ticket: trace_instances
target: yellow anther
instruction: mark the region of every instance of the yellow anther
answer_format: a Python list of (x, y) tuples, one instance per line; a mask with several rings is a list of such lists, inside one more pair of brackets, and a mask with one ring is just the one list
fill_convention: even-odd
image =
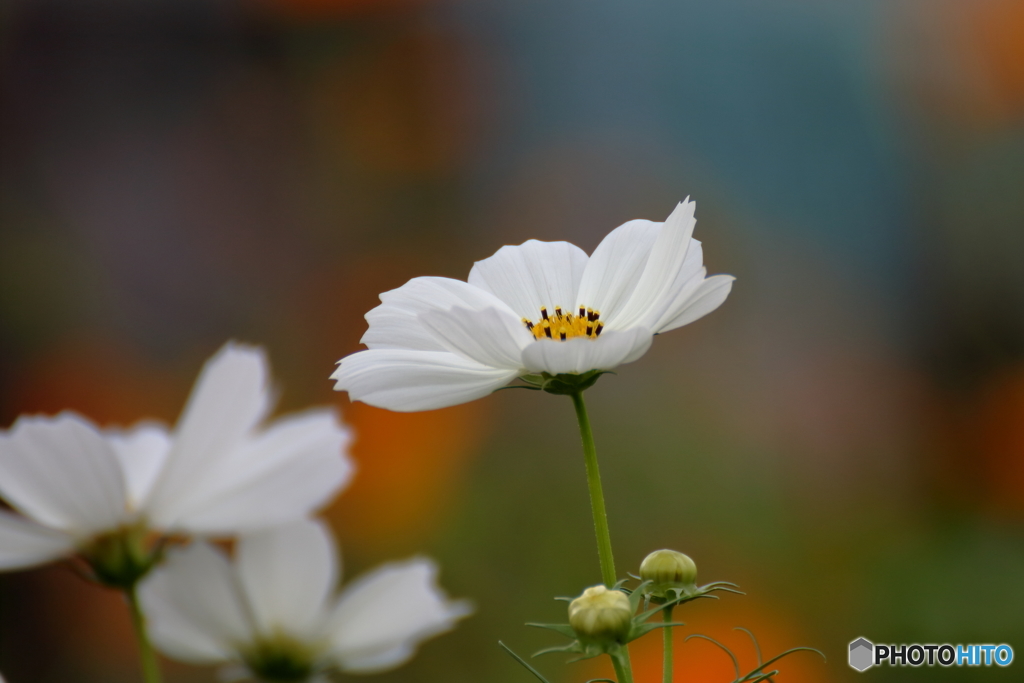
[(564, 312), (560, 305), (553, 307), (554, 315), (549, 314), (547, 307), (542, 307), (536, 323), (526, 318), (522, 319), (524, 326), (534, 335), (535, 339), (549, 338), (558, 341), (563, 341), (577, 337), (596, 339), (603, 329), (603, 322), (597, 321), (600, 314), (592, 309), (580, 306), (577, 314)]

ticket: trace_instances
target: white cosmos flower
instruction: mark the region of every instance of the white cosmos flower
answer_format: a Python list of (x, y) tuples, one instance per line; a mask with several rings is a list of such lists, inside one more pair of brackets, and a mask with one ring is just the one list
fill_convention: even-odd
[(700, 242), (692, 238), (695, 203), (681, 202), (664, 223), (632, 220), (610, 232), (590, 256), (571, 243), (530, 240), (519, 246), (504, 246), (491, 257), (475, 263), (466, 282), (441, 277), (415, 277), (400, 288), (381, 294), (382, 304), (365, 315), (370, 327), (361, 340), (369, 349), (343, 358), (333, 376), (338, 390), (347, 390), (353, 399), (397, 411), (425, 410), (449, 406), (480, 398), (524, 373), (580, 374), (593, 370), (608, 370), (637, 359), (648, 350), (653, 336), (690, 323), (719, 307), (731, 290), (732, 275), (706, 276)]
[(126, 431), (101, 430), (81, 416), (68, 412), (52, 417), (20, 417), (7, 433), (0, 433), (0, 494), (20, 515), (0, 510), (0, 570), (28, 567), (70, 554), (102, 537), (132, 528), (168, 534), (226, 535), (295, 520), (327, 502), (350, 477), (352, 467), (345, 451), (350, 436), (331, 409), (318, 409), (291, 415), (260, 427), (271, 405), (267, 362), (261, 350), (229, 343), (205, 364), (176, 428), (172, 432), (157, 423), (142, 423)]
[(333, 669), (364, 674), (394, 668), (410, 658), (421, 641), (448, 630), (472, 610), (465, 601), (449, 601), (436, 585), (437, 566), (423, 557), (384, 565), (350, 583), (338, 596), (334, 595), (341, 565), (331, 535), (320, 522), (302, 521), (240, 537), (233, 562), (217, 549), (202, 541), (172, 552), (167, 561), (140, 585), (140, 597), (155, 645), (170, 657), (199, 664), (235, 664), (239, 677), (267, 680), (309, 680)]

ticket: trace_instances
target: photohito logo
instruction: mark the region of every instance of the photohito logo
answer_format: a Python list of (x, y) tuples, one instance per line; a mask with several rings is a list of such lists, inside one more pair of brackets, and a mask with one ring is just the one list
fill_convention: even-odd
[(991, 644), (954, 645), (948, 644), (909, 644), (891, 645), (875, 644), (862, 637), (849, 643), (849, 664), (853, 669), (862, 672), (875, 665), (904, 666), (939, 665), (944, 667), (955, 666), (995, 666), (1005, 667), (1012, 663), (1014, 655), (1012, 647), (1006, 644), (995, 645)]

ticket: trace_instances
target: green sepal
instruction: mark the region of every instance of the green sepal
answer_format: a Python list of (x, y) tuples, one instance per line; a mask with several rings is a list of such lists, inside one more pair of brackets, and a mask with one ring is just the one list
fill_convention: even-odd
[(594, 385), (602, 374), (615, 374), (607, 370), (592, 370), (580, 374), (570, 373), (552, 374), (545, 372), (520, 376), (523, 381), (549, 393), (557, 395), (574, 395), (582, 392)]
[(602, 651), (592, 652), (588, 651), (587, 653), (579, 657), (568, 660), (569, 665), (570, 664), (591, 659), (598, 657), (606, 653)]
[[(636, 618), (643, 621), (668, 607), (674, 607), (695, 600), (703, 598), (712, 599), (718, 599), (718, 596), (710, 594), (715, 592), (721, 591), (744, 595), (742, 591), (737, 590), (738, 585), (728, 582), (713, 582), (697, 588), (693, 592), (684, 593), (678, 589), (674, 589), (676, 597), (669, 600), (661, 598), (650, 598), (650, 602), (658, 606), (647, 610)], [(633, 594), (642, 593), (644, 588), (650, 581), (635, 588)]]
[(644, 589), (653, 582), (647, 581), (642, 583), (635, 589), (629, 593), (629, 601), (634, 612), (638, 609), (640, 602), (643, 597)]
[(492, 393), (496, 393), (503, 390), (516, 389), (522, 389), (534, 391), (541, 391), (540, 387), (533, 386), (519, 385), (509, 385), (498, 388), (492, 391)]
[(80, 555), (88, 564), (92, 572), (91, 579), (106, 586), (123, 590), (133, 589), (163, 558), (163, 540), (152, 543), (148, 542), (149, 530), (142, 521), (96, 537), (80, 549)]
[(575, 640), (576, 636), (575, 632), (569, 624), (551, 624), (531, 623), (527, 623), (526, 626), (548, 629)]
[(639, 638), (656, 629), (660, 628), (680, 626), (685, 626), (685, 622), (649, 622), (651, 623), (635, 624), (627, 641), (630, 642)]
[(581, 653), (586, 652), (582, 646), (577, 640), (567, 645), (557, 646), (552, 646), (538, 651), (531, 655), (533, 657), (537, 657), (542, 655), (563, 652), (568, 652)]

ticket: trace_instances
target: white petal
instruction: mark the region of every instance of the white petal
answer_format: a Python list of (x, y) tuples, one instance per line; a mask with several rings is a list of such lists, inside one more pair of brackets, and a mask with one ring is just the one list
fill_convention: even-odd
[(471, 606), (463, 601), (449, 601), (436, 585), (437, 567), (431, 560), (418, 558), (405, 562), (385, 565), (358, 579), (347, 587), (338, 603), (332, 619), (333, 631), (333, 650), (343, 670), (362, 672), (379, 671), (397, 666), (409, 658), (422, 640), (450, 629), (458, 619), (471, 613)]
[(636, 327), (626, 330), (605, 332), (597, 340), (580, 337), (573, 338), (565, 341), (543, 340), (536, 341), (523, 351), (523, 362), (529, 372), (570, 373), (580, 374), (594, 369), (609, 370), (638, 358), (646, 352), (652, 342), (652, 334), (646, 328)]
[(575, 307), (589, 307), (600, 313), (603, 320), (612, 321), (626, 303), (639, 281), (652, 249), (663, 224), (644, 220), (632, 220), (618, 227), (605, 237), (592, 254), (583, 275)]
[(75, 548), (75, 539), (67, 534), (41, 525), (16, 515), (0, 510), (0, 571), (5, 571), (35, 566), (71, 554)]
[(328, 598), (332, 595), (338, 578), (338, 565), (334, 543), (329, 531), (322, 523), (305, 520), (240, 537), (235, 565), (258, 628), (268, 635), (280, 630), (299, 638), (313, 638), (325, 618)]
[(353, 354), (343, 359), (331, 378), (337, 381), (335, 389), (348, 391), (352, 400), (358, 400), (375, 406), (403, 412), (436, 409), (464, 403), (485, 396), (517, 376), (516, 371), (492, 368), (448, 352), (433, 352), (396, 349), (373, 349)]
[(396, 348), (439, 351), (446, 349), (422, 325), (417, 319), (420, 314), (433, 310), (446, 310), (456, 306), (477, 310), (489, 307), (503, 309), (515, 316), (506, 304), (492, 294), (459, 280), (437, 277), (419, 277), (411, 280), (399, 288), (380, 294), (382, 304), (368, 312), (365, 317), (370, 327), (360, 341), (371, 349)]
[(226, 558), (211, 546), (200, 542), (183, 549), (172, 551), (164, 565), (155, 570), (140, 586), (139, 597), (149, 623), (150, 634), (157, 647), (172, 657), (196, 663), (215, 663), (234, 659), (236, 645), (252, 642), (254, 634), (246, 616), (236, 579)]
[(663, 324), (678, 314), (706, 276), (706, 269), (703, 265), (702, 244), (697, 240), (691, 238), (684, 262), (669, 288), (657, 306), (652, 306), (644, 318), (639, 324), (653, 330), (660, 330)]
[(726, 299), (731, 291), (732, 283), (735, 279), (732, 275), (717, 275), (706, 279), (702, 279), (692, 291), (685, 292), (679, 297), (682, 301), (681, 305), (675, 305), (664, 315), (657, 332), (661, 333), (669, 331), (690, 323), (717, 309)]
[(228, 343), (207, 362), (202, 371), (174, 434), (174, 442), (163, 469), (152, 489), (147, 505), (151, 521), (159, 527), (175, 523), (180, 504), (186, 500), (191, 490), (221, 463), (266, 414), (270, 401), (267, 388), (269, 371), (264, 353), (259, 349)]
[(26, 515), (47, 526), (54, 527), (81, 536), (116, 527), (126, 519), (126, 489), (120, 466), (113, 450), (94, 425), (76, 414), (65, 412), (53, 418), (37, 417), (23, 417), (18, 419), (8, 435), (0, 435), (0, 492), (7, 501)]
[(499, 310), (492, 308), (476, 311), (456, 307), (446, 311), (434, 310), (421, 314), (419, 320), (448, 350), (486, 366), (516, 370), (521, 369), (521, 353), (523, 348), (535, 339), (519, 318), (509, 310)]
[(124, 474), (127, 487), (130, 506), (135, 509), (141, 506), (159, 475), (171, 446), (171, 440), (165, 425), (153, 422), (142, 422), (128, 430), (105, 430), (104, 434), (117, 456)]
[(178, 515), (173, 528), (187, 532), (218, 535), (255, 530), (300, 519), (328, 502), (350, 479), (354, 467), (346, 452), (351, 433), (340, 423), (333, 409), (315, 409), (278, 419), (265, 431), (248, 440), (238, 448), (202, 481), (196, 483), (194, 491), (177, 505)]
[(579, 287), (588, 258), (585, 252), (568, 242), (546, 242), (530, 240), (518, 246), (504, 246), (489, 258), (476, 262), (469, 275), (469, 284), (493, 293), (512, 308), (518, 317), (536, 321), (539, 317), (541, 308), (546, 306), (550, 312), (558, 305), (568, 312), (576, 301)]
[(606, 328), (618, 330), (641, 324), (651, 317), (660, 315), (671, 299), (672, 287), (685, 262), (695, 224), (694, 214), (695, 202), (687, 201), (679, 204), (666, 220), (658, 234), (643, 272), (627, 302), (615, 316), (606, 320)]

